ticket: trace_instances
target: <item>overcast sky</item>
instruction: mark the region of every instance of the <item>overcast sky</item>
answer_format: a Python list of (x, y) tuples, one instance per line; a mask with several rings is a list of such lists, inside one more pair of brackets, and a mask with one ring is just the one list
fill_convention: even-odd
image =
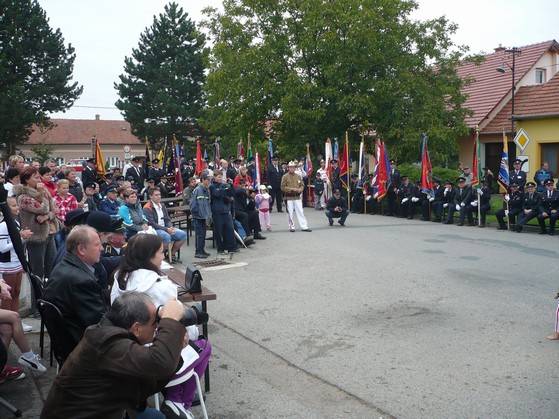
[[(74, 79), (84, 86), (84, 92), (72, 109), (51, 116), (56, 118), (93, 119), (97, 113), (104, 119), (123, 119), (114, 104), (118, 98), (113, 85), (123, 71), (124, 56), (130, 56), (133, 48), (137, 47), (140, 34), (153, 23), (153, 16), (163, 12), (167, 0), (99, 0), (93, 1), (73, 0), (38, 0), (49, 18), (51, 27), (60, 28), (67, 44), (71, 43), (76, 51)], [(490, 52), (500, 44), (506, 47), (521, 46), (559, 38), (559, 3), (555, 0), (471, 0), (467, 2), (452, 0), (418, 0), (420, 7), (414, 17), (423, 20), (446, 15), (449, 20), (458, 24), (459, 28), (453, 39), (455, 43), (469, 45), (471, 52)], [(191, 0), (175, 0), (196, 23), (202, 19), (201, 10), (208, 6), (220, 7), (221, 0), (195, 1)]]

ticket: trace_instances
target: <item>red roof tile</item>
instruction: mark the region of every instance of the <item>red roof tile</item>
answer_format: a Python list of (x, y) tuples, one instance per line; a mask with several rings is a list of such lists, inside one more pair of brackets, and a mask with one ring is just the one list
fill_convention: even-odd
[[(512, 58), (510, 53), (506, 53), (504, 49), (484, 56), (485, 61), (479, 65), (467, 62), (458, 68), (458, 75), (463, 78), (471, 77), (475, 80), (462, 91), (470, 97), (465, 102), (464, 107), (470, 108), (474, 113), (471, 117), (467, 117), (465, 121), (468, 126), (472, 128), (481, 124), (510, 91), (512, 82), (510, 74), (506, 76), (495, 70), (505, 62), (510, 63)], [(558, 48), (557, 41), (552, 40), (546, 42), (520, 47), (521, 54), (516, 57), (515, 68), (515, 83), (518, 83), (543, 55), (551, 48)]]
[[(520, 87), (515, 96), (515, 111), (516, 119), (520, 120), (525, 118), (545, 116), (546, 115), (559, 115), (559, 71), (547, 83), (538, 85)], [(506, 129), (511, 123), (510, 119), (512, 104), (510, 100), (504, 107), (483, 130), (484, 133), (492, 133), (501, 132), (504, 126)]]
[[(88, 120), (66, 119), (50, 119), (55, 125), (53, 129), (49, 131), (47, 139), (49, 144), (90, 144), (91, 139), (94, 135), (101, 144), (121, 144), (136, 145), (142, 142), (131, 133), (130, 125), (127, 121), (109, 120)], [(35, 127), (29, 138), (28, 144), (36, 144), (40, 142), (42, 136)]]

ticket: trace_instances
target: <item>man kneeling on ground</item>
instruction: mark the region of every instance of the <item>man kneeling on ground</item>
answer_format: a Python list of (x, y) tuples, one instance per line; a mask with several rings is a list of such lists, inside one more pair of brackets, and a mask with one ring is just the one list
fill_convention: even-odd
[(348, 206), (347, 202), (345, 198), (341, 197), (341, 193), (339, 189), (336, 189), (334, 192), (332, 197), (328, 200), (325, 214), (329, 221), (329, 225), (332, 226), (333, 224), (333, 218), (341, 218), (337, 221), (341, 226), (345, 226), (345, 221), (349, 214)]

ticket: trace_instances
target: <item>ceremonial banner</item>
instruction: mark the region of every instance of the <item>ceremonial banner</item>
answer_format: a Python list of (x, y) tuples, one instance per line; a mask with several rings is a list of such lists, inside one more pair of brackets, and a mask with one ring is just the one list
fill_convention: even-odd
[(96, 139), (95, 144), (95, 168), (96, 172), (100, 177), (104, 178), (106, 174), (105, 165), (104, 161), (100, 147), (99, 143)]
[(510, 185), (509, 169), (508, 154), (508, 144), (507, 137), (503, 131), (503, 149), (501, 161), (498, 176), (498, 182), (500, 186), (500, 193), (508, 193)]
[(343, 187), (349, 191), (350, 177), (350, 164), (349, 157), (348, 136), (346, 131), (346, 140), (345, 142), (342, 156), (339, 162), (340, 172), (340, 178)]
[(199, 139), (197, 139), (196, 148), (196, 159), (195, 176), (199, 176), (203, 169), (203, 164), (201, 148)]
[(149, 175), (149, 171), (151, 166), (151, 161), (149, 153), (149, 148), (148, 141), (146, 138), (145, 143), (145, 154), (144, 173), (144, 179), (148, 180)]
[(421, 191), (429, 197), (434, 197), (434, 190), (432, 180), (432, 165), (430, 160), (430, 156), (428, 151), (427, 136), (423, 132), (422, 137), (422, 156), (421, 179)]

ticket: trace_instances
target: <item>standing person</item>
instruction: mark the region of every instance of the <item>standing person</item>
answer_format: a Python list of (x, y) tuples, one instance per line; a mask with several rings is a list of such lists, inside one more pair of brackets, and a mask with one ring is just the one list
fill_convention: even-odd
[[(316, 171), (315, 192), (315, 209), (324, 210), (326, 207), (327, 200), (329, 199), (328, 192), (329, 185), (328, 184), (329, 180), (327, 171), (325, 167), (325, 160), (321, 159), (320, 163), (320, 168)], [(317, 201), (317, 182), (322, 181), (322, 192), (319, 197), (318, 202)], [(318, 187), (320, 191), (320, 186), (318, 186)]]
[(520, 159), (516, 159), (513, 163), (513, 169), (509, 173), (510, 179), (510, 183), (515, 183), (519, 185), (520, 191), (524, 191), (524, 188), (527, 180), (527, 176), (525, 172), (521, 169), (522, 165), (522, 161)]
[(301, 194), (304, 189), (304, 185), (300, 176), (295, 173), (296, 164), (292, 160), (288, 165), (288, 172), (283, 175), (281, 182), (281, 190), (284, 194), (286, 201), (288, 220), (289, 229), (291, 232), (295, 232), (293, 217), (295, 211), (297, 218), (302, 231), (307, 232), (311, 232), (312, 230), (308, 228), (307, 220), (304, 215), (301, 199)]
[(82, 185), (78, 181), (77, 176), (77, 172), (73, 169), (69, 169), (66, 174), (66, 178), (69, 182), (69, 193), (73, 195), (77, 199), (78, 207), (83, 208), (85, 202), (85, 198)]
[(393, 158), (390, 161), (390, 176), (391, 182), (388, 186), (387, 195), (388, 205), (388, 209), (387, 216), (396, 216), (399, 212), (397, 206), (397, 193), (401, 186), (401, 175), (400, 170), (396, 168), (396, 162)]
[(483, 167), (482, 172), (483, 170), (483, 174), (482, 181), (486, 183), (487, 189), (488, 187), (491, 192), (493, 185), (494, 179), (494, 175), (492, 171), (487, 167)]
[[(10, 298), (2, 299), (1, 304), (1, 309), (10, 310), (19, 313), (20, 303), (20, 296), (23, 268), (14, 249), (12, 239), (11, 241), (5, 220), (0, 223), (0, 274), (2, 274), (4, 281), (11, 287), (10, 292)], [(24, 243), (30, 239), (33, 234), (29, 228), (21, 230), (20, 225), (17, 220), (19, 209), (15, 197), (8, 197), (7, 203), (14, 217), (17, 226), (20, 231), (21, 238)], [(22, 322), (24, 332), (30, 332), (32, 327)]]
[(182, 205), (190, 205), (190, 200), (191, 202), (192, 195), (197, 186), (197, 182), (196, 178), (192, 177), (188, 179), (188, 183), (187, 187), (183, 190), (182, 197), (183, 195)]
[(315, 210), (323, 210), (324, 208), (322, 204), (323, 197), (325, 188), (325, 184), (319, 172), (317, 172), (314, 184), (315, 206)]
[(85, 199), (84, 208), (85, 211), (98, 211), (98, 203), (95, 197), (99, 198), (99, 193), (97, 192), (98, 186), (96, 183), (90, 183), (88, 184), (84, 184)]
[(54, 199), (55, 195), (56, 197), (57, 189), (57, 185), (55, 181), (53, 181), (53, 174), (52, 170), (48, 167), (43, 166), (39, 168), (39, 172), (41, 177), (41, 182), (46, 188)]
[(38, 170), (32, 167), (27, 167), (20, 173), (21, 185), (14, 186), (14, 192), (16, 195), (17, 203), (20, 208), (20, 224), (23, 229), (29, 228), (33, 234), (26, 245), (31, 271), (41, 278), (49, 277), (52, 269), (52, 265), (56, 252), (54, 237), (56, 230), (55, 228), (56, 218), (54, 202), (50, 194), (40, 182), (41, 180)]
[[(193, 191), (189, 202), (190, 206), (191, 214), (194, 223), (195, 233), (195, 258), (206, 258), (211, 255), (205, 251), (206, 226), (208, 221), (212, 214), (209, 191), (208, 187), (211, 181), (210, 177), (207, 173), (203, 172), (200, 176), (200, 182)], [(219, 174), (223, 172), (215, 172)]]
[(5, 181), (4, 186), (8, 193), (8, 197), (13, 196), (15, 196), (13, 189), (15, 185), (19, 185), (21, 183), (20, 180), (20, 171), (14, 167), (10, 167), (6, 170), (5, 175)]
[[(175, 300), (167, 301), (159, 311), (146, 294), (134, 292), (130, 292), (115, 300), (108, 314), (96, 325), (88, 328), (82, 341), (76, 350), (72, 352), (56, 377), (41, 413), (41, 418), (56, 419), (63, 419), (87, 416), (109, 418), (138, 417), (140, 412), (146, 412), (144, 417), (157, 418), (164, 417), (161, 412), (146, 408), (146, 399), (151, 395), (163, 389), (173, 375), (178, 366), (181, 351), (185, 344), (185, 329), (179, 321), (184, 314), (184, 307)], [(131, 416), (125, 415), (125, 410)]]
[(549, 169), (549, 164), (547, 161), (543, 161), (539, 170), (535, 172), (534, 177), (534, 181), (537, 185), (537, 192), (541, 192), (545, 191), (545, 187), (544, 182), (549, 179), (553, 180), (553, 173)]
[[(275, 203), (278, 212), (282, 212), (282, 199), (281, 182), (282, 178), (285, 173), (282, 167), (278, 166), (278, 156), (272, 156), (272, 164), (268, 166), (266, 174), (266, 179), (269, 186), (271, 186), (270, 190), (272, 198)], [(270, 208), (270, 212), (273, 208), (273, 202)]]
[(127, 169), (125, 173), (125, 179), (128, 180), (131, 178), (133, 179), (135, 188), (139, 191), (143, 190), (144, 184), (144, 176), (143, 172), (140, 167), (140, 158), (135, 156), (132, 160), (132, 166)]
[(150, 178), (154, 180), (155, 185), (159, 184), (160, 180), (164, 175), (165, 177), (165, 171), (161, 168), (159, 167), (160, 161), (156, 158), (152, 160), (152, 165), (150, 169), (149, 168), (148, 178)]
[(473, 178), (473, 174), (471, 171), (471, 170), (470, 166), (463, 166), (463, 172), (462, 177), (466, 179), (466, 186), (471, 187), (472, 182)]
[[(57, 182), (57, 193), (54, 198), (54, 202), (58, 209), (58, 213), (57, 216), (61, 223), (64, 224), (66, 214), (70, 211), (74, 210), (78, 208), (78, 204), (76, 199), (73, 195), (69, 193), (69, 181), (66, 179), (62, 179)], [(63, 228), (56, 234), (55, 239), (57, 249), (65, 239), (65, 232)]]
[(232, 187), (232, 179), (224, 180), (220, 172), (216, 172), (215, 177), (209, 187), (211, 201), (210, 201), (214, 226), (214, 233), (218, 254), (223, 255), (229, 252), (236, 252), (235, 233), (234, 234), (233, 219), (231, 213), (231, 204), (233, 200), (234, 191)]
[(97, 182), (97, 175), (96, 170), (95, 159), (94, 158), (90, 158), (86, 160), (86, 165), (81, 175), (82, 183), (85, 187), (86, 184), (94, 183)]
[(338, 160), (336, 159), (332, 159), (331, 162), (331, 168), (329, 178), (332, 190), (332, 191), (337, 190), (335, 189), (341, 190), (342, 186), (342, 184), (340, 176), (340, 169), (338, 165)]
[(272, 231), (270, 219), (270, 210), (272, 199), (265, 185), (259, 185), (259, 193), (255, 196), (255, 200), (258, 210), (260, 224), (262, 230)]

